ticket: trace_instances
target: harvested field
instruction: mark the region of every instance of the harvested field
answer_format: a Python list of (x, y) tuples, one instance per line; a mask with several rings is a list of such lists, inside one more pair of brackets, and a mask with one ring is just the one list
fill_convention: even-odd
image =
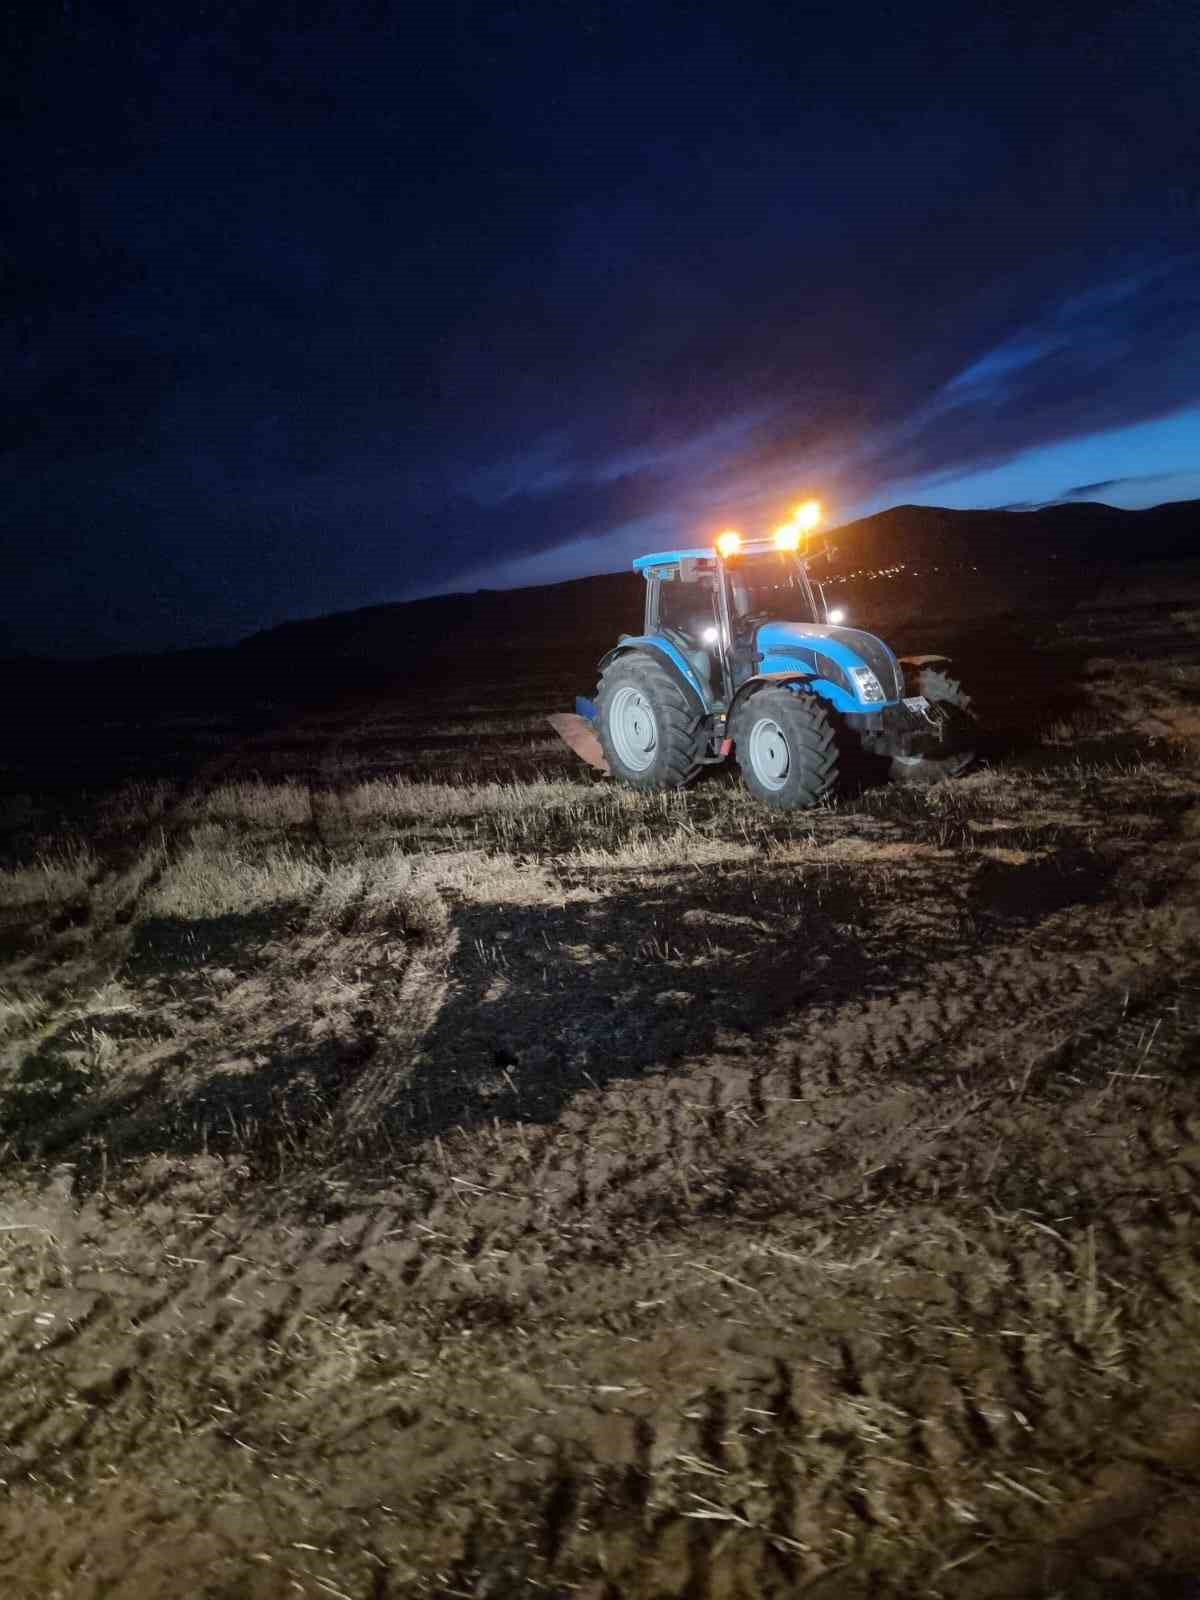
[(989, 729), (983, 759), (967, 778), (925, 790), (875, 787), (814, 813), (768, 814), (724, 771), (677, 795), (640, 797), (595, 779), (549, 736), (543, 718), (591, 683), (587, 655), (529, 661), (499, 690), (478, 683), (327, 708), (216, 746), (184, 774), (147, 767), (97, 791), (10, 793), (0, 818), (0, 1592), (24, 1600), (571, 1595), (597, 1600), (730, 1600), (740, 1596), (1187, 1597), (1200, 1587), (1200, 581), (1096, 593), (1083, 608), (896, 634), (901, 647), (950, 644)]

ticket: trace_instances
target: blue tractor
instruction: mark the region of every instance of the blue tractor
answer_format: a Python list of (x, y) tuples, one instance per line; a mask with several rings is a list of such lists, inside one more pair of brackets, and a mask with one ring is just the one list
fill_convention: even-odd
[(595, 701), (577, 700), (576, 714), (551, 717), (552, 724), (579, 755), (626, 785), (646, 790), (683, 787), (706, 765), (723, 762), (733, 752), (749, 789), (766, 804), (779, 808), (813, 807), (834, 794), (850, 756), (861, 755), (895, 781), (928, 782), (962, 772), (974, 757), (975, 726), (968, 699), (941, 656), (898, 658), (879, 638), (843, 624), (809, 573), (813, 557), (803, 552), (804, 527), (792, 522), (769, 539), (745, 540), (731, 530), (710, 546), (641, 556), (632, 565), (646, 580), (644, 626), (640, 635), (624, 635), (602, 659)]

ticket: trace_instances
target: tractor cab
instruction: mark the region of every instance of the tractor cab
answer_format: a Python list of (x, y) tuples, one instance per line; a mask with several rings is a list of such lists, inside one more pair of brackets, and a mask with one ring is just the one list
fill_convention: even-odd
[(764, 541), (724, 552), (708, 549), (667, 552), (641, 558), (633, 564), (646, 580), (644, 637), (662, 637), (678, 648), (706, 689), (709, 704), (730, 704), (736, 691), (755, 673), (757, 661), (756, 638), (758, 625), (773, 621), (801, 625), (830, 623), (822, 591), (810, 579), (807, 562), (795, 551)]

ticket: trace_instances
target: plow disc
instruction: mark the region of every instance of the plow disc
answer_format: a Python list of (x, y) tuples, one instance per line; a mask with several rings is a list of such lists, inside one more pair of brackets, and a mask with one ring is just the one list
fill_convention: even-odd
[(582, 715), (562, 713), (548, 716), (548, 722), (569, 747), (592, 767), (605, 774), (609, 774), (609, 767), (592, 722)]

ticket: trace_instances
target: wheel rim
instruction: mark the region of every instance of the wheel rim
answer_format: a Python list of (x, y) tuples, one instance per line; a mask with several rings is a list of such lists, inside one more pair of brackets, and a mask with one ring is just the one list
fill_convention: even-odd
[(634, 772), (644, 772), (653, 764), (657, 750), (657, 724), (653, 709), (647, 699), (635, 688), (627, 686), (619, 689), (613, 698), (609, 713), (609, 729), (616, 754), (626, 768)]
[(752, 726), (749, 739), (749, 759), (752, 770), (759, 783), (768, 791), (777, 792), (785, 786), (790, 772), (790, 753), (786, 736), (780, 725), (772, 719), (763, 717)]

